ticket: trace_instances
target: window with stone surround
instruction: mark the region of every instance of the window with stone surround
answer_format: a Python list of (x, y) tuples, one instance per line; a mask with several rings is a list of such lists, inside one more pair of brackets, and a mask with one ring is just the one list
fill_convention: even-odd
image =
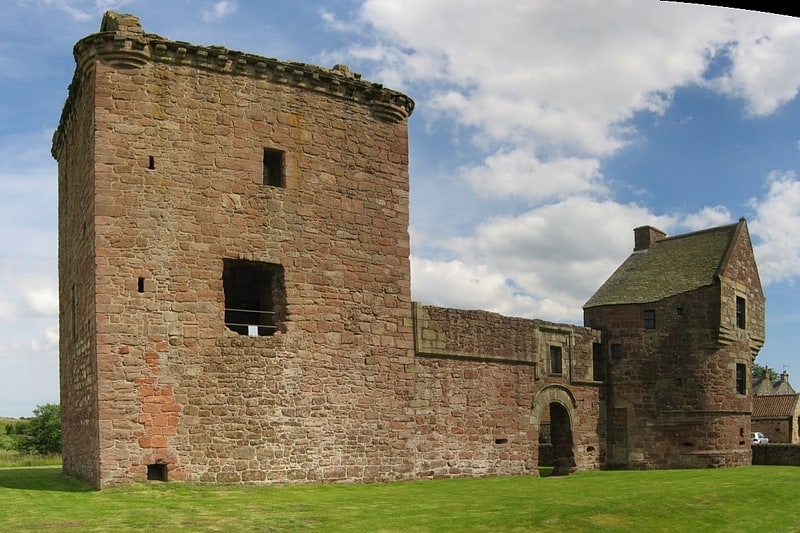
[(225, 299), (225, 324), (228, 329), (241, 335), (254, 336), (270, 336), (279, 330), (285, 311), (285, 297), (283, 267), (277, 264), (255, 261), (232, 259), (223, 259), (223, 287)]
[(263, 184), (276, 187), (285, 187), (284, 170), (284, 152), (279, 150), (265, 148), (263, 160)]
[(736, 324), (738, 328), (743, 329), (746, 327), (746, 302), (744, 298), (737, 296), (736, 299)]
[(549, 357), (550, 367), (549, 371), (550, 375), (562, 375), (562, 350), (561, 346), (549, 346)]
[(747, 394), (746, 374), (746, 364), (736, 364), (736, 393), (742, 395)]
[(643, 317), (644, 329), (656, 329), (656, 314), (655, 310), (644, 310)]
[(593, 378), (594, 381), (605, 381), (605, 360), (604, 356), (603, 345), (599, 343), (593, 343), (593, 358), (592, 362)]

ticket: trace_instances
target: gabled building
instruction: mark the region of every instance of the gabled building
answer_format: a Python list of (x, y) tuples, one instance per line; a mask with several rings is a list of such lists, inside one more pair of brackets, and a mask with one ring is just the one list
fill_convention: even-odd
[(634, 230), (635, 250), (584, 305), (585, 326), (601, 330), (609, 362), (607, 376), (606, 463), (607, 467), (634, 468), (692, 467), (750, 464), (751, 366), (765, 339), (765, 301), (745, 219), (739, 223), (672, 237), (648, 225)]
[(753, 387), (753, 411), (751, 421), (751, 430), (763, 432), (773, 443), (800, 443), (800, 397), (791, 385), (788, 378), (788, 372), (784, 369), (778, 380), (772, 381), (768, 376), (755, 381)]

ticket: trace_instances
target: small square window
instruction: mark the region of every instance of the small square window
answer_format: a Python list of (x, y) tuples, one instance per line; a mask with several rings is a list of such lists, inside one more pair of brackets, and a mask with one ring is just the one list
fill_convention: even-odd
[(621, 345), (619, 344), (612, 344), (610, 348), (611, 348), (611, 359), (614, 360), (618, 360), (622, 358), (622, 352)]
[(656, 314), (655, 310), (644, 310), (643, 315), (644, 329), (656, 329)]
[(263, 184), (268, 186), (281, 187), (285, 187), (284, 170), (284, 152), (279, 150), (269, 149), (265, 148), (263, 162)]
[(736, 324), (738, 328), (743, 329), (746, 327), (746, 303), (744, 298), (736, 296)]
[(684, 311), (682, 307), (676, 307), (676, 316), (678, 317), (682, 317), (684, 313)]
[(562, 375), (562, 348), (559, 346), (550, 346), (549, 350), (550, 360), (550, 375)]

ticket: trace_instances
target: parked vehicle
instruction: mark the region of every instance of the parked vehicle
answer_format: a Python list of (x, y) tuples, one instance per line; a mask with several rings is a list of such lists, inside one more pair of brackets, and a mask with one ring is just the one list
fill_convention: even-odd
[(764, 435), (763, 433), (759, 432), (751, 432), (751, 444), (765, 444), (769, 443), (769, 438)]

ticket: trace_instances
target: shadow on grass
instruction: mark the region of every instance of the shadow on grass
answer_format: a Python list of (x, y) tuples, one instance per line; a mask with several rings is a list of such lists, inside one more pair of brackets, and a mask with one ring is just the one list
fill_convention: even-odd
[(95, 490), (82, 481), (63, 474), (61, 467), (54, 466), (52, 467), (40, 467), (28, 468), (24, 467), (0, 468), (0, 488), (23, 490), (53, 491), (66, 492), (85, 492)]

